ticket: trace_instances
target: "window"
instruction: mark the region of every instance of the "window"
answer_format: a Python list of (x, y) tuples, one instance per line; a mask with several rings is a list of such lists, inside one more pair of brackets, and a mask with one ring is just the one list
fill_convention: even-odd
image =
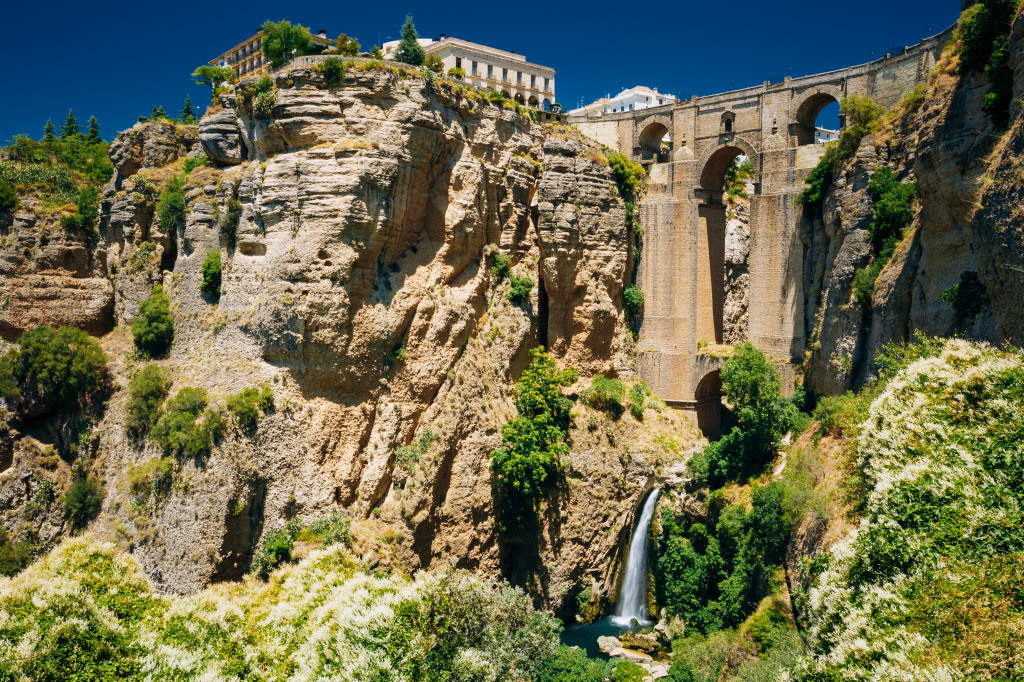
[(458, 68), (462, 68), (462, 58), (460, 57), (455, 57), (455, 67)]
[(536, 76), (531, 74), (530, 79), (530, 86), (532, 89), (536, 89)]
[(471, 66), (471, 71), (472, 75), (476, 76), (478, 73), (478, 62), (476, 61), (472, 61)]
[(544, 81), (544, 89), (545, 91), (549, 91), (549, 78), (545, 78)]
[(508, 69), (503, 67), (502, 72), (502, 79), (503, 83), (508, 81)]
[(522, 76), (522, 72), (517, 72), (517, 85), (521, 86), (523, 81)]
[(488, 64), (490, 65), (487, 65), (487, 78), (492, 79), (493, 79), (493, 65)]
[(632, 111), (634, 107), (634, 105), (632, 104), (629, 105), (629, 110)]

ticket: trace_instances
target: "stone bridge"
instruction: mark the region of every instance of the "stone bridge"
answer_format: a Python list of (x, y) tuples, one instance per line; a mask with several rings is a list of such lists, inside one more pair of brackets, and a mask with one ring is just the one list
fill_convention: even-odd
[(781, 369), (786, 391), (793, 391), (795, 371), (805, 354), (805, 295), (816, 295), (803, 290), (805, 247), (801, 240), (802, 209), (794, 204), (807, 175), (823, 155), (825, 145), (815, 144), (815, 120), (826, 106), (852, 94), (864, 95), (887, 108), (896, 104), (916, 85), (925, 83), (952, 34), (953, 28), (874, 62), (837, 71), (758, 86), (640, 111), (570, 118), (586, 135), (648, 167), (649, 188), (639, 211), (645, 233), (637, 283), (647, 298), (640, 326), (638, 371), (643, 379), (672, 406), (694, 412), (700, 427), (709, 433), (719, 430), (721, 385), (718, 372), (722, 361), (705, 350), (723, 342), (726, 209), (722, 201), (725, 171), (734, 158), (744, 155), (751, 160), (756, 174), (750, 208), (749, 291), (746, 337)]

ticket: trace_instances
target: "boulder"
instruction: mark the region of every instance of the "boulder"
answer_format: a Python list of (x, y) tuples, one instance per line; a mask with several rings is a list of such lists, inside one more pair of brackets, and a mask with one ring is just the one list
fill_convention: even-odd
[(224, 165), (234, 165), (240, 163), (244, 159), (245, 155), (235, 114), (234, 109), (224, 109), (204, 117), (199, 123), (199, 139), (208, 158), (216, 163)]
[(622, 648), (621, 642), (618, 638), (610, 636), (599, 636), (597, 641), (600, 651), (610, 655), (610, 652), (616, 649)]
[(611, 658), (620, 658), (638, 664), (648, 664), (653, 662), (653, 658), (647, 654), (622, 647), (618, 647), (607, 653)]

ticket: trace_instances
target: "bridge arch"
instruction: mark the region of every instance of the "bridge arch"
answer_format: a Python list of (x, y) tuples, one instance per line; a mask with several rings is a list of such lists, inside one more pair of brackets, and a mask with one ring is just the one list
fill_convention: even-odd
[[(700, 187), (706, 193), (721, 192), (724, 175), (726, 169), (733, 159), (744, 154), (754, 166), (755, 172), (755, 183), (759, 182), (760, 168), (760, 155), (754, 146), (741, 137), (737, 136), (727, 143), (708, 147), (702, 154), (696, 168), (700, 173)], [(705, 199), (709, 198), (705, 193)]]
[(722, 389), (720, 370), (716, 369), (703, 376), (697, 386), (694, 397), (697, 425), (705, 435), (715, 435), (721, 431)]
[(665, 137), (670, 135), (672, 128), (672, 118), (662, 115), (656, 115), (638, 120), (636, 125), (637, 135), (635, 146), (639, 146), (652, 151), (660, 151), (661, 144)]
[(824, 84), (808, 89), (793, 98), (791, 113), (791, 135), (796, 138), (792, 141), (798, 146), (815, 143), (815, 136), (816, 122), (820, 113), (830, 104), (837, 103), (845, 96), (843, 88), (833, 84)]

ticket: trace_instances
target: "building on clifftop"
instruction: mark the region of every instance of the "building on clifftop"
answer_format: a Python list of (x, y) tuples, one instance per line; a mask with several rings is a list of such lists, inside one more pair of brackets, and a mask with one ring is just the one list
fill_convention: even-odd
[[(465, 73), (464, 80), (468, 85), (487, 90), (500, 91), (506, 98), (527, 106), (548, 111), (555, 109), (555, 69), (531, 63), (522, 55), (455, 38), (446, 37), (443, 33), (438, 40), (418, 39), (427, 56), (435, 56), (443, 62), (445, 73), (454, 68), (462, 69)], [(388, 41), (383, 47), (385, 58), (392, 58), (400, 41)]]
[(569, 112), (575, 115), (585, 115), (589, 117), (599, 116), (605, 114), (639, 110), (676, 103), (677, 99), (674, 95), (659, 93), (657, 88), (650, 88), (643, 86), (637, 86), (621, 92), (613, 98), (609, 95), (594, 102)]
[[(262, 29), (254, 35), (222, 54), (208, 62), (208, 65), (232, 68), (235, 72), (237, 77), (251, 76), (263, 73), (269, 73), (271, 69), (269, 61), (262, 52)], [(327, 36), (326, 30), (321, 30), (316, 34), (309, 34), (313, 44), (326, 48), (330, 46), (331, 41)]]

